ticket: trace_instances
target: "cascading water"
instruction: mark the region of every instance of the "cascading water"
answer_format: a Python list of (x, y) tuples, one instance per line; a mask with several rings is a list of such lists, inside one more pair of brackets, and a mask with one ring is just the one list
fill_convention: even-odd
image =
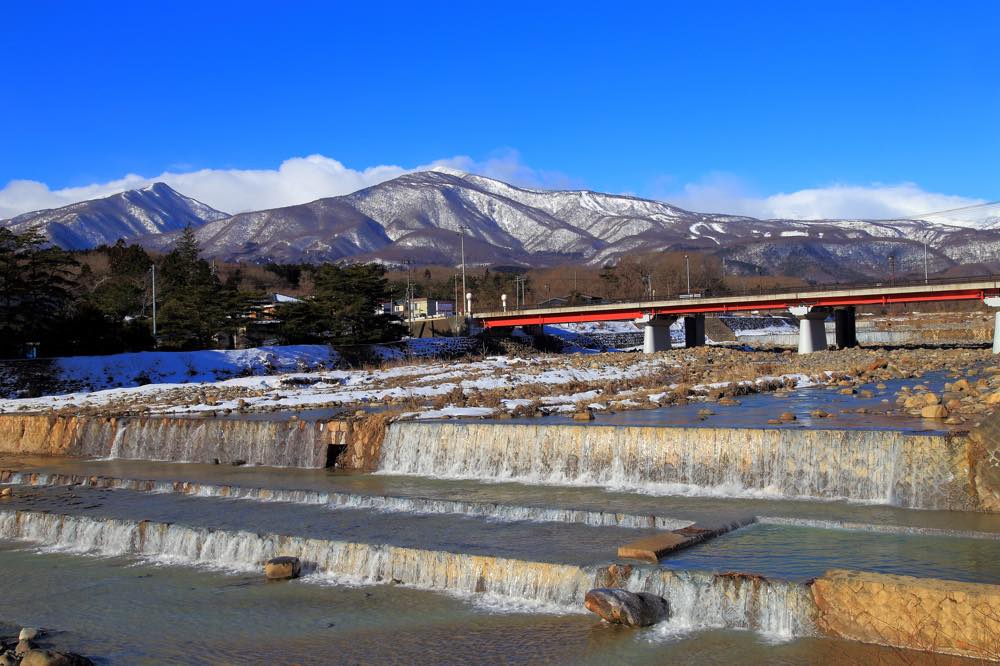
[[(368, 584), (394, 582), (432, 590), (507, 599), (520, 603), (580, 611), (585, 593), (606, 579), (607, 569), (489, 557), (439, 551), (189, 527), (174, 524), (79, 517), (30, 511), (0, 511), (0, 539), (25, 541), (62, 550), (112, 556), (131, 555), (178, 564), (210, 566), (243, 571), (259, 571), (266, 559), (279, 555), (299, 556), (307, 573), (340, 581)], [(732, 575), (639, 568), (625, 575), (621, 585), (634, 591), (650, 591), (665, 597), (672, 607), (668, 628), (691, 630), (714, 627), (744, 628), (787, 637), (811, 634), (814, 609), (807, 587), (793, 583)]]
[(807, 587), (795, 583), (739, 574), (715, 574), (698, 571), (672, 571), (650, 568), (634, 570), (628, 582), (628, 589), (655, 593), (669, 600), (672, 615), (663, 628), (668, 631), (683, 631), (715, 627), (749, 629), (775, 637), (788, 638), (813, 634), (814, 603)]
[(590, 485), (652, 493), (842, 499), (925, 508), (960, 508), (964, 489), (959, 448), (942, 436), (911, 436), (893, 431), (834, 430), (502, 425), (479, 423), (439, 423), (399, 422), (390, 426), (382, 446), (380, 473), (554, 484)]
[(220, 419), (141, 419), (120, 424), (113, 438), (113, 448), (107, 453), (114, 458), (200, 462), (240, 460), (253, 464), (300, 467), (324, 467), (326, 463), (326, 447), (318, 427), (311, 423), (256, 420)]
[(274, 466), (319, 468), (327, 466), (329, 444), (343, 444), (339, 423), (252, 419), (144, 417), (139, 418), (53, 417), (34, 415), (0, 415), (0, 452), (98, 457), (185, 462), (241, 461), (251, 464)]
[(414, 497), (359, 494), (311, 490), (277, 489), (185, 482), (160, 481), (67, 474), (54, 474), (0, 470), (0, 483), (41, 486), (84, 485), (103, 488), (124, 489), (143, 492), (178, 493), (203, 497), (224, 497), (260, 501), (270, 501), (327, 506), (332, 509), (367, 509), (395, 513), (456, 514), (481, 517), (504, 522), (526, 521), (572, 523), (594, 526), (672, 530), (689, 526), (692, 521), (660, 516), (588, 510)]

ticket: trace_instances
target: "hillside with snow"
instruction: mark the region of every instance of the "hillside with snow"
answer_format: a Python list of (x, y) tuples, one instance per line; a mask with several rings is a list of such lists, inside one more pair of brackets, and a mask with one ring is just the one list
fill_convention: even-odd
[(535, 266), (580, 261), (599, 266), (636, 252), (699, 251), (723, 257), (732, 273), (800, 275), (822, 280), (860, 280), (888, 274), (888, 258), (892, 256), (897, 273), (922, 272), (925, 248), (932, 273), (966, 266), (965, 271), (987, 271), (1000, 252), (1000, 229), (938, 224), (920, 220), (763, 220), (750, 217), (692, 212), (659, 201), (582, 190), (549, 191), (517, 187), (497, 180), (448, 169), (409, 173), (354, 193), (281, 208), (226, 215), (178, 194), (163, 184), (98, 200), (20, 216), (4, 224), (17, 231), (35, 227), (46, 231), (54, 243), (73, 249), (114, 241), (117, 237), (135, 238), (151, 249), (168, 249), (183, 226), (193, 225), (205, 255), (229, 261), (274, 262), (377, 261), (388, 263), (458, 264), (463, 229), (466, 259), (470, 264)]
[(227, 213), (216, 210), (194, 199), (184, 196), (163, 183), (155, 183), (142, 189), (128, 191), (103, 198), (76, 203), (62, 207), (26, 213), (4, 221), (0, 221), (0, 225), (16, 233), (32, 231), (40, 232), (55, 244), (70, 250), (88, 249), (103, 244), (113, 244), (120, 238), (128, 239), (149, 234), (159, 235), (180, 230), (187, 226), (198, 227), (210, 221), (228, 217)]

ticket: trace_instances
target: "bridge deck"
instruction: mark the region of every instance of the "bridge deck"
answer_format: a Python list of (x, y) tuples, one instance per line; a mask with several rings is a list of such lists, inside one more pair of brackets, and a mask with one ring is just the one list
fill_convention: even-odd
[(547, 324), (623, 320), (636, 319), (648, 315), (674, 315), (743, 312), (754, 310), (785, 310), (793, 306), (830, 307), (857, 305), (881, 305), (941, 301), (980, 300), (987, 297), (1000, 296), (1000, 280), (991, 279), (968, 282), (960, 282), (818, 290), (770, 294), (732, 295), (715, 297), (571, 306), (555, 308), (540, 308), (474, 313), (473, 317), (489, 328)]

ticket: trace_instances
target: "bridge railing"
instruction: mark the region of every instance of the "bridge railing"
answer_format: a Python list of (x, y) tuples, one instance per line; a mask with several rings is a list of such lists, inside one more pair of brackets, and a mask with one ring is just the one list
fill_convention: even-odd
[[(930, 286), (943, 284), (956, 285), (986, 281), (1000, 281), (1000, 273), (984, 273), (957, 277), (934, 277), (926, 279), (890, 279), (874, 282), (836, 282), (817, 285), (792, 286), (761, 288), (725, 289), (703, 289), (691, 290), (700, 296), (691, 300), (729, 296), (748, 296), (757, 295), (764, 296), (805, 291), (816, 293), (860, 289), (873, 289), (883, 287), (895, 288), (900, 287)], [(551, 310), (570, 309), (590, 305), (641, 304), (669, 300), (684, 299), (685, 293), (679, 293), (656, 298), (646, 297), (603, 300), (599, 303), (581, 303), (563, 306), (543, 308), (537, 305), (518, 304), (514, 306), (508, 305), (507, 312), (518, 312), (542, 309)], [(495, 313), (500, 311), (490, 310)]]

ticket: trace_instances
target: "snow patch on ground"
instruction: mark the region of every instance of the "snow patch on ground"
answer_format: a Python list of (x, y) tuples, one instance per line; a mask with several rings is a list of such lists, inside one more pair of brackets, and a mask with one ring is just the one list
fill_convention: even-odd
[(186, 352), (142, 352), (100, 356), (63, 357), (55, 359), (55, 368), (65, 381), (97, 390), (118, 387), (133, 387), (148, 384), (157, 384), (219, 381), (243, 375), (264, 375), (293, 372), (309, 372), (333, 367), (338, 361), (338, 355), (327, 345), (298, 345), (266, 347), (238, 350), (206, 350)]

